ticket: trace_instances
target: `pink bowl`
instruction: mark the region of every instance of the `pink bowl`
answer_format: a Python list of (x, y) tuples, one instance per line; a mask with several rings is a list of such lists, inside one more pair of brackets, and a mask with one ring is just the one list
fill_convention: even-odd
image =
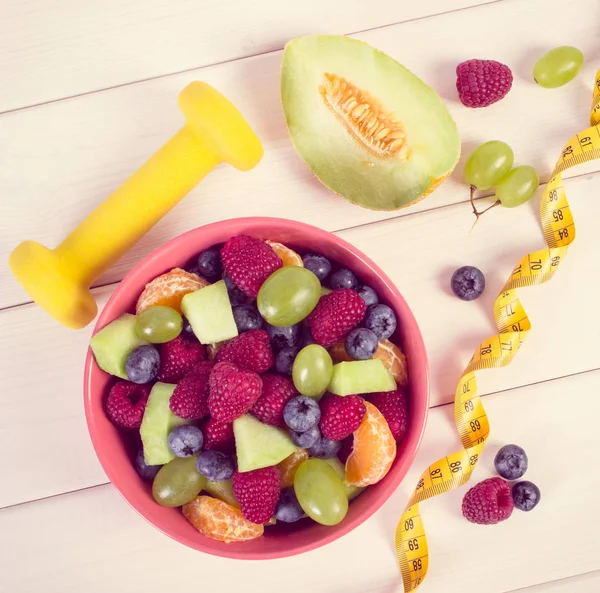
[(250, 542), (226, 544), (200, 535), (184, 517), (180, 510), (162, 507), (153, 501), (150, 486), (139, 478), (132, 464), (133, 450), (108, 420), (103, 409), (103, 400), (111, 378), (98, 367), (89, 348), (86, 359), (84, 381), (84, 401), (86, 417), (93, 446), (107, 476), (128, 503), (154, 526), (175, 540), (197, 550), (218, 556), (240, 559), (270, 559), (296, 555), (322, 546), (348, 533), (371, 516), (391, 495), (403, 479), (414, 459), (424, 432), (429, 404), (429, 382), (426, 352), (421, 334), (411, 310), (395, 286), (378, 266), (349, 243), (326, 231), (290, 220), (271, 218), (243, 218), (224, 221), (197, 228), (174, 239), (154, 251), (130, 271), (114, 292), (101, 313), (94, 329), (94, 333), (125, 312), (134, 312), (136, 300), (146, 284), (157, 276), (177, 266), (184, 267), (193, 255), (214, 244), (222, 243), (234, 235), (244, 234), (280, 242), (302, 251), (315, 250), (353, 270), (362, 281), (375, 289), (382, 300), (394, 309), (399, 320), (397, 333), (391, 339), (400, 345), (407, 356), (410, 381), (410, 423), (407, 435), (398, 449), (398, 454), (388, 475), (378, 484), (369, 488), (351, 503), (346, 517), (338, 526), (328, 527), (305, 521), (295, 525), (279, 524), (268, 529), (263, 537)]

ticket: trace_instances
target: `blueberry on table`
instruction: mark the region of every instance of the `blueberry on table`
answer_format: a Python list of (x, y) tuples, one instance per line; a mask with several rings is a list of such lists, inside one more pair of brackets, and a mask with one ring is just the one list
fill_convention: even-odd
[(463, 266), (455, 271), (451, 279), (451, 288), (455, 295), (462, 300), (469, 301), (475, 300), (484, 292), (485, 286), (485, 278), (482, 272), (477, 268), (473, 266)]
[(346, 288), (356, 290), (358, 287), (358, 281), (356, 277), (352, 271), (346, 268), (341, 268), (332, 274), (330, 281), (330, 285), (332, 289), (337, 290), (335, 289)]
[(135, 468), (138, 473), (143, 480), (150, 482), (152, 482), (159, 470), (161, 469), (162, 465), (147, 465), (145, 461), (143, 447), (140, 447), (136, 455), (134, 463)]
[(310, 253), (303, 256), (304, 267), (314, 273), (322, 284), (326, 280), (331, 272), (332, 268), (331, 262), (325, 257), (319, 254)]
[(213, 246), (199, 254), (196, 265), (197, 273), (212, 282), (220, 279), (222, 274), (222, 265), (219, 247)]
[(284, 420), (288, 427), (294, 431), (299, 432), (305, 432), (317, 425), (321, 417), (321, 413), (319, 405), (313, 398), (305, 396), (298, 396), (290, 399), (286, 404), (283, 411)]
[(207, 450), (198, 455), (196, 462), (196, 466), (199, 473), (206, 477), (209, 481), (222, 481), (230, 479), (233, 475), (235, 468), (234, 460), (231, 456), (219, 451), (213, 450)]
[(530, 511), (539, 503), (541, 496), (540, 490), (536, 485), (529, 481), (521, 481), (513, 485), (512, 490), (512, 495), (515, 507), (526, 512)]
[(160, 365), (160, 356), (158, 350), (154, 347), (150, 345), (143, 345), (134, 349), (127, 358), (125, 365), (127, 377), (131, 382), (138, 384), (145, 384), (153, 381), (158, 373)]
[(288, 377), (292, 376), (293, 363), (300, 350), (298, 347), (286, 347), (278, 352), (275, 357), (275, 366), (277, 373)]
[(254, 305), (250, 304), (240, 304), (242, 305), (237, 305), (232, 308), (233, 315), (237, 328), (240, 333), (248, 331), (262, 329), (263, 325), (263, 319)]
[(377, 337), (380, 340), (388, 339), (394, 332), (397, 326), (397, 319), (392, 309), (388, 306), (384, 304), (376, 304), (368, 307), (363, 323), (364, 327), (372, 331)]
[(298, 501), (293, 487), (289, 487), (281, 491), (280, 497), (275, 512), (274, 516), (276, 520), (287, 523), (291, 523), (300, 519), (304, 516), (304, 512)]
[(266, 324), (266, 331), (270, 338), (273, 349), (277, 352), (285, 348), (290, 347), (300, 346), (302, 339), (302, 324), (297, 324), (289, 326), (274, 326), (270, 324)]
[(372, 331), (365, 328), (356, 328), (347, 335), (345, 342), (345, 350), (350, 357), (355, 360), (367, 360), (373, 357), (378, 347), (378, 336)]
[(198, 427), (191, 425), (180, 425), (173, 429), (169, 435), (167, 441), (168, 447), (175, 456), (180, 457), (190, 457), (200, 451), (204, 442), (203, 434)]
[(303, 449), (308, 449), (316, 445), (321, 438), (321, 434), (318, 425), (316, 425), (304, 432), (299, 432), (291, 430), (289, 431), (289, 435), (293, 443), (299, 447)]
[(515, 480), (521, 478), (527, 470), (528, 466), (528, 459), (524, 450), (520, 447), (514, 444), (510, 444), (502, 447), (497, 453), (494, 460), (495, 468), (499, 475), (508, 480)]
[(374, 289), (366, 285), (362, 285), (364, 286), (359, 287), (357, 291), (367, 306), (373, 305), (379, 303), (379, 298), (377, 294)]

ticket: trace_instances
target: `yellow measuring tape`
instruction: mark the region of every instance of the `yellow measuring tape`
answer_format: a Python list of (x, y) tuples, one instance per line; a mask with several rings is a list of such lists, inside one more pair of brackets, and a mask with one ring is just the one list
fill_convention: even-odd
[(531, 323), (517, 294), (517, 288), (541, 284), (552, 277), (575, 238), (575, 227), (560, 173), (574, 166), (600, 157), (600, 69), (596, 75), (590, 120), (591, 126), (570, 139), (564, 148), (541, 198), (540, 216), (547, 248), (527, 255), (517, 264), (494, 303), (494, 318), (499, 333), (481, 343), (478, 347), (459, 380), (455, 393), (454, 408), (455, 421), (464, 449), (441, 459), (429, 466), (422, 474), (396, 529), (395, 544), (405, 592), (416, 590), (423, 581), (427, 573), (429, 561), (427, 540), (419, 507), (420, 502), (459, 487), (468, 481), (477, 464), (490, 430), (489, 421), (477, 390), (475, 371), (505, 366), (511, 362), (531, 328)]

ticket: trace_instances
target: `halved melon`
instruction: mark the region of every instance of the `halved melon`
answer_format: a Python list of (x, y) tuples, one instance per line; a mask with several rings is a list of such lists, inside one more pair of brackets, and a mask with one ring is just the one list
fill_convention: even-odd
[(387, 211), (402, 208), (426, 196), (452, 172), (460, 156), (460, 141), (456, 125), (447, 108), (437, 93), (414, 74), (387, 55), (363, 42), (342, 36), (314, 35), (295, 39), (287, 43), (284, 50), (281, 79), (281, 94), (283, 110), (292, 141), (301, 158), (324, 185), (353, 203), (370, 209)]

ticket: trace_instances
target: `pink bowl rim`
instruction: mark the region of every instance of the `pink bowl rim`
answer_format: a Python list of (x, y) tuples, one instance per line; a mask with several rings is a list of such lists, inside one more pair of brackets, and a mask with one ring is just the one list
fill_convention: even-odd
[[(267, 225), (276, 226), (282, 230), (304, 230), (317, 239), (333, 239), (338, 245), (371, 270), (388, 289), (396, 301), (402, 304), (404, 311), (402, 322), (416, 339), (413, 355), (421, 359), (425, 398), (425, 410), (422, 424), (412, 451), (404, 451), (405, 458), (400, 470), (393, 475), (388, 474), (378, 485), (377, 496), (367, 510), (356, 516), (346, 518), (342, 523), (327, 531), (326, 535), (305, 544), (295, 545), (277, 552), (237, 552), (232, 544), (223, 544), (218, 551), (206, 549), (202, 544), (202, 540), (193, 540), (164, 525), (159, 525), (149, 518), (143, 509), (132, 502), (127, 494), (120, 477), (113, 469), (110, 458), (99, 438), (91, 392), (91, 370), (95, 363), (92, 351), (88, 344), (84, 368), (84, 408), (89, 435), (96, 455), (109, 480), (129, 506), (155, 528), (179, 543), (207, 554), (224, 558), (242, 560), (255, 560), (278, 559), (295, 556), (324, 546), (344, 536), (366, 521), (386, 503), (405, 477), (420, 448), (429, 417), (430, 397), (430, 370), (423, 337), (410, 307), (393, 282), (377, 264), (353, 245), (336, 234), (306, 223), (275, 217), (257, 217), (233, 218), (202, 225), (179, 235), (160, 245), (138, 262), (119, 282), (98, 316), (92, 332), (92, 336), (113, 319), (108, 316), (111, 305), (120, 298), (121, 287), (142, 274), (145, 267), (166, 252), (173, 250), (189, 236), (203, 230), (220, 229), (230, 236), (240, 233), (239, 227), (243, 226), (250, 235), (253, 228)], [(227, 227), (232, 227), (232, 233), (227, 233)]]

